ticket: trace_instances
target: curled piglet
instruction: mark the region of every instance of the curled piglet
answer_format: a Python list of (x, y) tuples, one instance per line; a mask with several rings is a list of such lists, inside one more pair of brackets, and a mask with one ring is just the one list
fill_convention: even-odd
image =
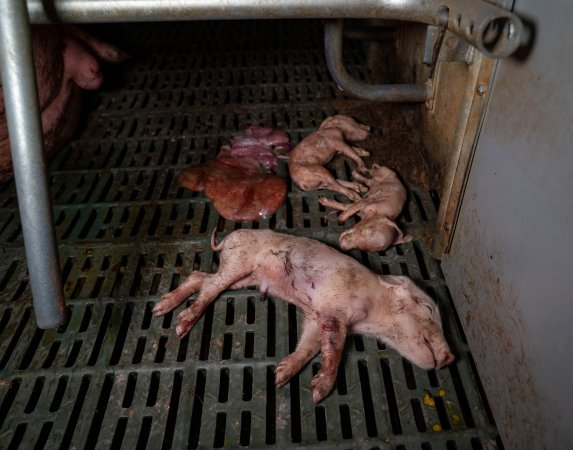
[(164, 295), (154, 308), (154, 315), (159, 316), (171, 311), (197, 291), (197, 296), (191, 305), (178, 314), (177, 336), (182, 337), (189, 332), (207, 308), (223, 291), (258, 286), (262, 296), (269, 294), (293, 304), (302, 309), (305, 315), (302, 333), (295, 350), (278, 364), (275, 375), (276, 386), (283, 386), (295, 375), (320, 351), (323, 365), (312, 381), (312, 395), (315, 405), (325, 398), (334, 386), (346, 336), (351, 333), (364, 333), (374, 335), (417, 365), (425, 369), (441, 368), (455, 360), (444, 337), (439, 310), (433, 300), (405, 276), (383, 276), (375, 274), (352, 258), (316, 240), (277, 233), (267, 230), (243, 230), (234, 231), (216, 245), (214, 231), (211, 242), (212, 248), (219, 253), (219, 270), (213, 274), (195, 270), (177, 289)]
[(324, 165), (328, 164), (338, 153), (349, 158), (361, 169), (366, 169), (363, 157), (369, 156), (369, 152), (359, 147), (350, 145), (347, 141), (361, 141), (367, 138), (369, 134), (369, 127), (357, 122), (349, 116), (337, 115), (326, 118), (317, 130), (309, 134), (291, 151), (288, 162), (291, 179), (304, 191), (310, 191), (322, 189), (327, 189), (343, 195), (352, 200), (360, 200), (360, 193), (366, 192), (367, 188), (359, 182), (336, 179)]
[(318, 201), (324, 206), (333, 208), (342, 211), (338, 216), (338, 222), (343, 223), (355, 214), (359, 215), (361, 219), (355, 226), (341, 234), (339, 240), (340, 248), (345, 251), (355, 248), (371, 252), (382, 251), (393, 245), (412, 241), (412, 236), (403, 234), (396, 221), (402, 210), (407, 197), (407, 193), (405, 188), (398, 178), (395, 172), (386, 167), (374, 164), (371, 169), (364, 170), (370, 177), (366, 177), (357, 171), (353, 171), (353, 178), (369, 188), (367, 194), (362, 198), (352, 203), (344, 203), (328, 198), (322, 198)]

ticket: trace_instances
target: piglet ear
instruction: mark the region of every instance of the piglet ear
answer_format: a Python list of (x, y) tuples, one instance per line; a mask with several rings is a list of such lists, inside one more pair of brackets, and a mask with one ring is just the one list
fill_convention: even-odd
[(395, 222), (387, 218), (385, 218), (384, 222), (396, 230), (396, 236), (392, 243), (392, 245), (393, 245), (410, 242), (413, 238), (411, 235), (404, 235), (400, 228), (399, 228)]
[(404, 279), (404, 278), (400, 276), (390, 275), (385, 275), (381, 276), (378, 276), (379, 281), (384, 287), (389, 288), (394, 288), (403, 284), (405, 280)]
[(404, 234), (400, 231), (399, 231), (397, 236), (393, 243), (394, 245), (397, 244), (405, 243), (409, 242), (413, 240), (413, 236), (409, 235), (402, 235)]

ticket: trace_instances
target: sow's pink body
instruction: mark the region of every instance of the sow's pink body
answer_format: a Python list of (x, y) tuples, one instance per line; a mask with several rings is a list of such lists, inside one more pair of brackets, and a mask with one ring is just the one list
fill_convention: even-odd
[(333, 388), (347, 333), (363, 333), (375, 335), (414, 363), (425, 369), (439, 368), (455, 360), (443, 335), (439, 311), (433, 300), (405, 276), (379, 276), (350, 257), (320, 242), (302, 237), (296, 237), (265, 230), (239, 230), (230, 234), (215, 246), (214, 235), (211, 244), (214, 250), (221, 251), (219, 271), (213, 274), (195, 271), (175, 290), (164, 295), (154, 308), (154, 315), (159, 316), (172, 310), (195, 292), (199, 291), (194, 303), (178, 315), (179, 323), (175, 330), (179, 337), (185, 336), (212, 302), (225, 290), (259, 286), (262, 295), (269, 293), (301, 308), (305, 315), (303, 330), (295, 351), (281, 361), (276, 370), (275, 383), (281, 387), (321, 350), (322, 367), (312, 380), (313, 402), (319, 403)]
[[(45, 151), (48, 155), (52, 154), (71, 139), (78, 126), (81, 115), (81, 89), (92, 90), (98, 89), (103, 81), (99, 59), (114, 64), (122, 61), (128, 56), (117, 48), (101, 41), (86, 33), (77, 27), (61, 25), (32, 26), (32, 43)], [(0, 183), (10, 180), (13, 176), (11, 155), (6, 122), (3, 93), (0, 88)]]

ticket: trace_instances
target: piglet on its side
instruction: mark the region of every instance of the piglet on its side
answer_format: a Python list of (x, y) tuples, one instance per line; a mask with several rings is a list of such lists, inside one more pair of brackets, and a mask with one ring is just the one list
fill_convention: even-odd
[(368, 193), (361, 199), (352, 203), (343, 203), (327, 198), (319, 198), (321, 205), (344, 211), (338, 215), (338, 222), (343, 223), (356, 213), (363, 219), (349, 230), (342, 233), (339, 239), (340, 248), (345, 251), (355, 248), (371, 252), (382, 251), (393, 245), (412, 241), (412, 236), (404, 235), (396, 223), (396, 221), (402, 210), (407, 197), (407, 193), (405, 188), (398, 178), (395, 172), (386, 167), (375, 164), (367, 171), (371, 178), (365, 177), (356, 171), (353, 174), (353, 178), (369, 187)]
[(182, 337), (187, 334), (211, 303), (226, 289), (238, 289), (258, 285), (262, 296), (269, 293), (301, 308), (305, 315), (304, 325), (296, 350), (281, 361), (276, 370), (274, 383), (281, 387), (321, 350), (322, 367), (312, 380), (312, 393), (314, 404), (318, 403), (329, 394), (334, 385), (347, 333), (365, 333), (374, 335), (424, 369), (440, 368), (455, 360), (444, 338), (439, 310), (432, 299), (405, 276), (381, 276), (372, 272), (352, 258), (318, 241), (276, 233), (268, 230), (242, 230), (234, 231), (216, 245), (214, 231), (211, 242), (212, 249), (221, 252), (219, 271), (213, 275), (196, 270), (175, 290), (164, 295), (154, 308), (154, 315), (159, 316), (171, 311), (195, 292), (200, 291), (193, 304), (178, 315), (177, 336)]
[(370, 127), (360, 124), (350, 117), (343, 115), (335, 115), (327, 118), (323, 121), (318, 130), (313, 132), (304, 138), (291, 152), (289, 158), (289, 170), (292, 180), (304, 191), (311, 191), (321, 189), (328, 189), (344, 195), (352, 200), (360, 199), (360, 193), (366, 191), (366, 187), (355, 181), (348, 181), (334, 178), (330, 171), (323, 166), (331, 161), (336, 154), (341, 154), (353, 160), (358, 168), (365, 169), (365, 164), (362, 158), (371, 155), (367, 151), (359, 147), (350, 145), (345, 141), (361, 141), (368, 137)]

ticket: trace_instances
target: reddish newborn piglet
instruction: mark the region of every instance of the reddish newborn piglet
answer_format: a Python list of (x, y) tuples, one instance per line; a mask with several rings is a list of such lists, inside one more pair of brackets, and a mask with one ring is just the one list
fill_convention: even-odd
[(320, 198), (319, 201), (322, 205), (343, 211), (338, 216), (338, 222), (343, 223), (356, 213), (361, 217), (361, 221), (349, 230), (342, 233), (339, 239), (340, 248), (345, 251), (355, 248), (371, 252), (384, 250), (393, 245), (412, 241), (412, 236), (404, 235), (395, 221), (400, 214), (407, 198), (407, 192), (395, 173), (391, 169), (374, 164), (368, 172), (371, 178), (366, 178), (356, 171), (353, 174), (353, 178), (369, 187), (368, 193), (361, 199), (352, 203), (343, 203), (327, 198)]
[(216, 246), (214, 231), (211, 242), (212, 249), (221, 252), (219, 270), (214, 275), (196, 270), (175, 290), (164, 295), (154, 308), (154, 316), (160, 316), (170, 311), (199, 290), (196, 300), (178, 315), (177, 336), (182, 337), (187, 334), (211, 303), (225, 290), (259, 286), (262, 297), (268, 293), (302, 308), (305, 315), (303, 329), (295, 351), (280, 362), (275, 372), (275, 384), (282, 387), (296, 374), (321, 350), (322, 366), (312, 381), (312, 393), (314, 404), (318, 403), (329, 394), (334, 385), (347, 333), (363, 333), (372, 334), (424, 369), (440, 368), (452, 362), (454, 358), (443, 335), (440, 313), (433, 300), (405, 276), (382, 276), (375, 274), (352, 258), (318, 241), (277, 233), (267, 230), (239, 230), (230, 234)]
[(366, 188), (361, 183), (337, 179), (323, 166), (332, 160), (335, 155), (339, 153), (352, 159), (360, 169), (366, 169), (362, 157), (369, 156), (367, 151), (359, 147), (350, 146), (345, 140), (360, 141), (368, 137), (369, 127), (358, 123), (352, 118), (342, 115), (337, 115), (325, 119), (318, 130), (305, 137), (291, 152), (289, 159), (289, 170), (292, 180), (304, 191), (309, 191), (321, 189), (328, 189), (339, 193), (353, 200), (360, 200), (359, 192), (365, 192)]

